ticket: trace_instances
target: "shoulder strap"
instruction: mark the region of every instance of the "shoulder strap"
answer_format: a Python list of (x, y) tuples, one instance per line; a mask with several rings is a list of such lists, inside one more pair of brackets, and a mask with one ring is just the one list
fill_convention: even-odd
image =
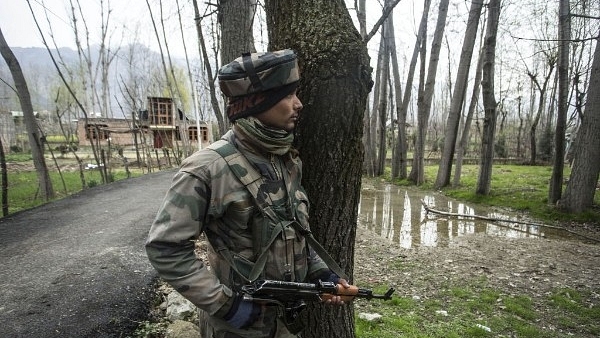
[[(274, 222), (281, 223), (266, 201), (261, 201), (257, 198), (262, 176), (238, 149), (230, 143), (224, 140), (219, 140), (208, 147), (215, 151), (224, 158), (231, 170), (242, 184), (246, 187), (258, 206), (264, 214)], [(304, 236), (309, 244), (332, 271), (342, 278), (349, 279), (336, 262), (315, 238), (310, 230), (304, 228), (298, 222), (290, 221), (284, 226), (293, 225), (294, 229)], [(260, 274), (264, 268), (266, 261), (268, 248), (275, 239), (279, 232), (274, 232), (268, 242), (270, 244), (264, 248), (255, 263), (253, 268), (248, 277), (249, 281), (254, 281)]]

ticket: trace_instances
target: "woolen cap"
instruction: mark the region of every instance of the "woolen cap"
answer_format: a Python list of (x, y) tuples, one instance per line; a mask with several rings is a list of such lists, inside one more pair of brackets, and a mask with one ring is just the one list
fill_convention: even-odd
[(295, 52), (289, 49), (279, 51), (255, 53), (245, 53), (240, 57), (221, 68), (218, 73), (219, 85), (223, 94), (229, 98), (227, 113), (229, 118), (232, 122), (239, 118), (249, 116), (267, 110), (296, 89), (299, 79), (299, 69)]

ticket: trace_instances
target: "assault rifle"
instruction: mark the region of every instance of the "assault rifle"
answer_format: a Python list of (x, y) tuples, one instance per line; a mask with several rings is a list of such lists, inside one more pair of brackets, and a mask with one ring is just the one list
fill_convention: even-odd
[(350, 288), (345, 288), (341, 285), (330, 282), (307, 283), (289, 282), (270, 280), (259, 280), (255, 282), (241, 287), (242, 293), (250, 300), (256, 301), (287, 303), (300, 300), (307, 301), (319, 301), (326, 300), (334, 296), (341, 296), (343, 301), (350, 301), (354, 298), (377, 299), (390, 300), (395, 290), (391, 288), (383, 295), (373, 294), (372, 290), (360, 288), (351, 284)]
[(270, 280), (259, 280), (247, 285), (241, 287), (241, 291), (245, 299), (253, 301), (279, 305), (284, 308), (284, 320), (288, 326), (296, 321), (298, 315), (306, 306), (306, 302), (318, 302), (329, 299), (334, 296), (341, 296), (344, 302), (349, 302), (354, 298), (377, 299), (390, 300), (395, 290), (391, 288), (383, 295), (374, 294), (372, 290), (360, 288), (352, 284), (348, 289), (341, 285), (330, 282), (307, 283), (289, 282)]

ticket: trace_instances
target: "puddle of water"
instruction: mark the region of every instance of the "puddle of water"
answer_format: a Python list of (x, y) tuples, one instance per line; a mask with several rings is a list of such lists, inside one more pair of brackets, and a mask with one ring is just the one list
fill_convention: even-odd
[(435, 247), (447, 245), (450, 240), (456, 237), (472, 234), (481, 234), (511, 238), (548, 238), (565, 237), (558, 230), (545, 228), (534, 224), (522, 224), (502, 223), (459, 216), (449, 216), (427, 213), (421, 201), (423, 200), (429, 207), (441, 211), (463, 215), (472, 215), (483, 216), (487, 218), (523, 221), (516, 215), (508, 215), (499, 213), (482, 206), (471, 206), (448, 198), (442, 195), (414, 190), (410, 188), (383, 183), (376, 185), (367, 185), (363, 184), (359, 206), (358, 226), (366, 228), (393, 242), (397, 243), (402, 247), (408, 249), (419, 246)]

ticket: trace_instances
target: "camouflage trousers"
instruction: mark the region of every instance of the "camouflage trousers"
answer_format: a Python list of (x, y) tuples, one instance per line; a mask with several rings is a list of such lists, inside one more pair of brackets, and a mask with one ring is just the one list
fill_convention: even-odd
[(301, 334), (293, 334), (289, 332), (282, 320), (278, 318), (274, 318), (274, 325), (268, 326), (264, 326), (259, 329), (238, 330), (232, 328), (223, 320), (209, 316), (205, 311), (198, 309), (199, 324), (200, 332), (200, 338), (302, 338)]

